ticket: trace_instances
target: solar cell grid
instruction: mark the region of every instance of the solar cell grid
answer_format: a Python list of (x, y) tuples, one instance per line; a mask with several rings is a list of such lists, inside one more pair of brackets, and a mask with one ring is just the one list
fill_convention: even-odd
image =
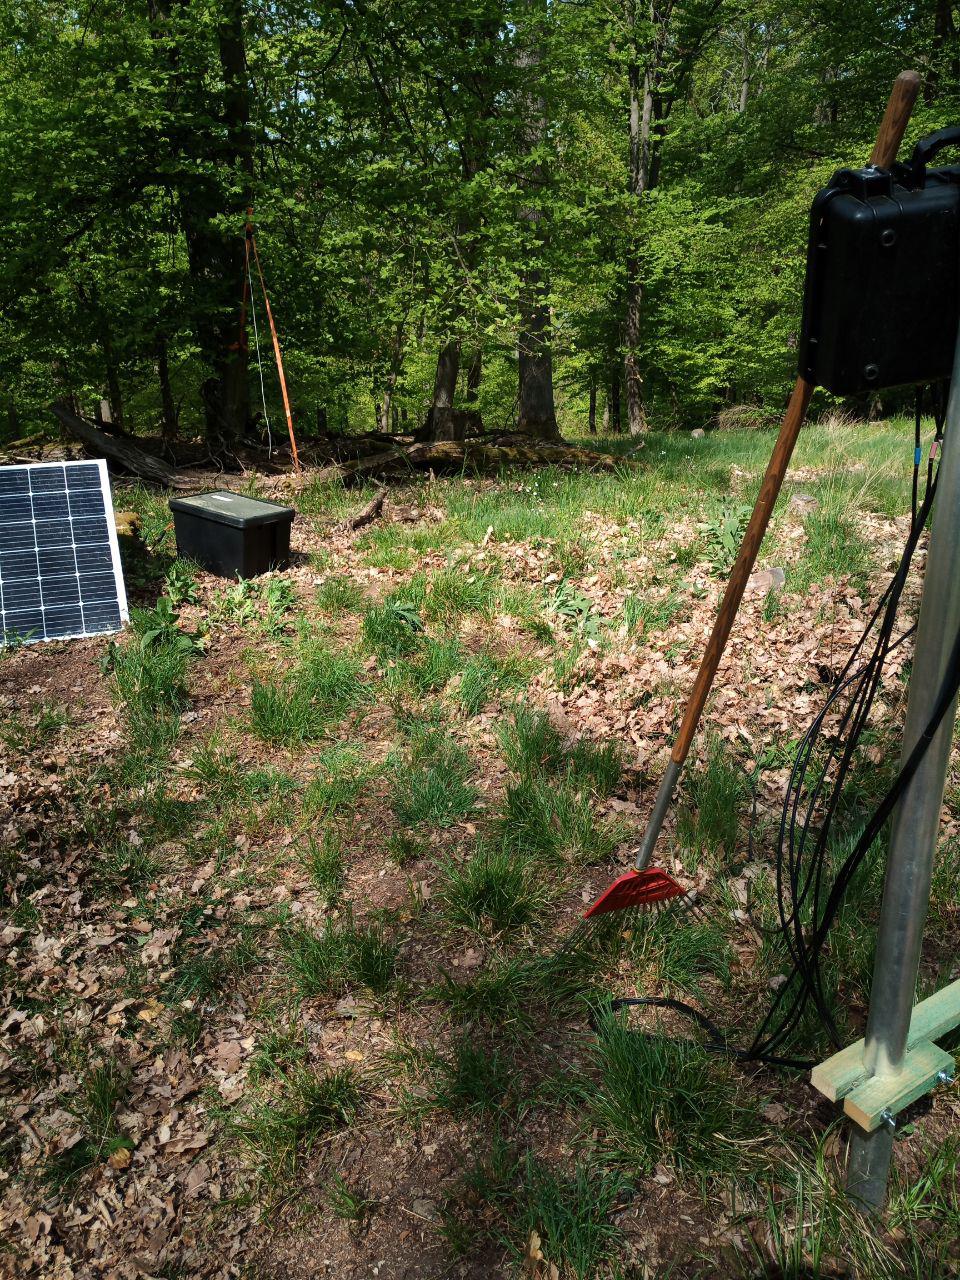
[(127, 613), (106, 465), (101, 461), (0, 467), (0, 642), (5, 644), (101, 634), (121, 629)]

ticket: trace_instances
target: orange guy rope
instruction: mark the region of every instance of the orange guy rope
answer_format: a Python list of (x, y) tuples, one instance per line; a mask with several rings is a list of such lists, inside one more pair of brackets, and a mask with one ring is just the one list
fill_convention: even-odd
[(279, 341), (260, 261), (255, 237), (251, 229), (248, 230), (249, 243), (252, 247), (264, 298), (265, 307), (270, 327), (291, 446), (294, 468), (298, 473), (301, 469), (294, 431), (292, 416)]

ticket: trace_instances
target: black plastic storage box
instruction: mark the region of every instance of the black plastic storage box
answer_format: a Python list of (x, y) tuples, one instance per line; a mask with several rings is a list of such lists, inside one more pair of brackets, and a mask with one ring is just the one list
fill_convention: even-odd
[(927, 164), (943, 147), (960, 145), (960, 129), (950, 127), (919, 141), (909, 164), (885, 169), (840, 170), (817, 196), (812, 209), (798, 371), (808, 381), (840, 396), (950, 378), (960, 311), (960, 167), (928, 169)]
[(291, 525), (296, 512), (291, 508), (229, 492), (218, 491), (189, 497), (171, 499), (169, 505), (173, 514), (178, 554), (221, 576), (247, 578), (288, 565)]

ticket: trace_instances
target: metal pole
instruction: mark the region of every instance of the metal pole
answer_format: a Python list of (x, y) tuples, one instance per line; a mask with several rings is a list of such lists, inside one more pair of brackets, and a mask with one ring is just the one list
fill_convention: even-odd
[[(943, 797), (956, 713), (955, 699), (894, 812), (877, 943), (863, 1062), (869, 1075), (895, 1076), (902, 1070), (915, 993)], [(957, 554), (960, 543), (960, 340), (958, 336), (909, 692), (902, 753), (904, 760), (929, 722), (960, 625), (960, 577)], [(851, 1137), (847, 1175), (847, 1192), (869, 1210), (879, 1210), (884, 1205), (894, 1135), (892, 1122), (868, 1135), (855, 1126)]]

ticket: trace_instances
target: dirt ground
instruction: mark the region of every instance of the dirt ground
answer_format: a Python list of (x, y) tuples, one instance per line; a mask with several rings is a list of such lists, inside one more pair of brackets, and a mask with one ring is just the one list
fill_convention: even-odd
[[(109, 669), (111, 638), (22, 647), (0, 659), (0, 713), (8, 727), (0, 761), (0, 838), (4, 853), (2, 1113), (3, 1275), (49, 1277), (343, 1277), (419, 1278), (848, 1275), (836, 1234), (811, 1243), (790, 1209), (796, 1185), (781, 1170), (823, 1165), (833, 1177), (843, 1156), (835, 1112), (798, 1076), (737, 1064), (717, 1066), (738, 1109), (726, 1156), (712, 1169), (689, 1154), (683, 1133), (663, 1131), (664, 1158), (630, 1166), (591, 1108), (600, 1087), (589, 1001), (553, 1002), (549, 991), (496, 985), (504, 966), (552, 951), (622, 865), (641, 831), (724, 580), (705, 552), (700, 512), (678, 504), (652, 539), (643, 521), (587, 507), (575, 517), (583, 557), (573, 573), (557, 537), (500, 535), (445, 547), (449, 518), (443, 481), (393, 488), (377, 525), (354, 532), (342, 520), (365, 496), (332, 501), (295, 524), (293, 564), (280, 574), (289, 599), (277, 622), (265, 593), (226, 606), (224, 581), (198, 571), (178, 627), (204, 636), (188, 668), (189, 701), (160, 774), (130, 781), (130, 725)], [(690, 772), (706, 777), (712, 740), (748, 773), (760, 763), (753, 845), (748, 798), (740, 794), (737, 845), (717, 856), (683, 843), (698, 818), (694, 793), (682, 792), (663, 844), (663, 864), (692, 889), (721, 932), (722, 966), (684, 959), (686, 979), (648, 945), (593, 969), (590, 989), (618, 994), (679, 994), (744, 1038), (778, 978), (754, 914), (756, 878), (768, 873), (774, 816), (790, 763), (776, 753), (809, 722), (859, 632), (905, 533), (905, 519), (863, 510), (857, 524), (872, 565), (860, 580), (840, 569), (777, 605), (761, 582), (747, 595)], [(452, 924), (444, 878), (500, 820), (514, 779), (500, 736), (517, 700), (544, 711), (562, 743), (619, 744), (623, 773), (591, 809), (596, 829), (617, 833), (596, 857), (567, 858), (538, 916), (515, 931)], [(390, 683), (390, 662), (365, 647), (364, 614), (421, 575), (435, 581), (452, 572), (544, 601), (570, 580), (587, 603), (531, 623), (502, 605), (448, 612), (422, 605), (430, 640), (456, 635), (462, 664), (481, 654), (523, 670), (523, 685), (496, 690), (474, 715), (456, 709), (460, 674), (436, 689)], [(314, 623), (329, 651), (356, 653), (366, 694), (316, 741), (266, 744), (251, 728), (252, 688), (292, 667)], [(406, 829), (396, 814), (397, 755), (440, 706), (445, 733), (469, 756), (475, 803), (451, 821)], [(380, 992), (350, 981), (326, 992), (295, 989), (287, 938), (349, 919), (384, 927), (396, 952), (396, 977)], [(278, 1135), (293, 1084), (304, 1070), (348, 1073), (357, 1086), (348, 1122)], [(944, 1089), (914, 1108), (896, 1154), (904, 1179), (926, 1168), (929, 1152), (955, 1142), (960, 1103)], [(607, 1202), (570, 1226), (553, 1220), (547, 1175), (581, 1167), (621, 1178)], [(125, 552), (132, 604), (150, 608), (165, 588), (171, 540), (151, 498), (159, 535)], [(952, 884), (938, 890), (921, 985), (928, 991), (954, 977), (957, 930)], [(341, 747), (356, 752), (361, 781), (337, 810), (309, 807)], [(785, 504), (766, 561), (793, 570), (806, 553), (805, 510)], [(308, 843), (330, 829), (343, 844), (345, 881), (335, 897), (312, 875)], [(680, 602), (668, 620), (639, 636), (617, 622), (631, 591)], [(502, 1097), (448, 1074), (462, 1044), (482, 1046)], [(897, 653), (877, 713), (881, 726), (902, 715), (904, 651)], [(334, 576), (360, 588), (354, 606), (320, 607), (317, 596)], [(859, 974), (845, 988), (850, 1035), (862, 1034), (865, 1006)], [(522, 494), (526, 480), (457, 481), (460, 492)], [(656, 936), (667, 954), (690, 922), (678, 911)], [(689, 1038), (687, 1022), (651, 1015), (644, 1025)], [(949, 1252), (930, 1248), (931, 1274), (958, 1274)], [(123, 1084), (98, 1104), (90, 1081), (115, 1078)], [(949, 806), (942, 835), (951, 848), (958, 829)], [(117, 508), (145, 500), (117, 485)], [(927, 1206), (924, 1230), (952, 1217)], [(284, 496), (283, 481), (270, 481), (263, 496)], [(785, 1204), (782, 1233), (769, 1206)]]

